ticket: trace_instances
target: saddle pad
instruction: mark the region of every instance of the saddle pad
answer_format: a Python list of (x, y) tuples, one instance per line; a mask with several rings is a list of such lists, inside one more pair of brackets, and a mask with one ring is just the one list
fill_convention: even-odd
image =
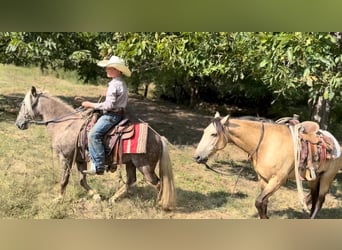
[(148, 130), (148, 124), (146, 123), (135, 123), (134, 126), (134, 134), (131, 138), (123, 140), (123, 153), (130, 154), (135, 154), (146, 153), (146, 149)]
[(335, 159), (340, 157), (341, 153), (340, 145), (335, 137), (329, 132), (325, 130), (319, 130), (320, 132), (326, 136), (331, 137), (334, 143), (334, 149), (332, 153), (334, 158)]

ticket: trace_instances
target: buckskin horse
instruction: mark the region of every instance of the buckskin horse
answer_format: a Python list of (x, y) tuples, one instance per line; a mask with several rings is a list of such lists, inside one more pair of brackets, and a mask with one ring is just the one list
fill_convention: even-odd
[[(84, 123), (84, 118), (79, 109), (75, 109), (58, 98), (51, 96), (32, 87), (25, 96), (16, 120), (16, 125), (20, 130), (28, 129), (30, 123), (42, 124), (46, 126), (48, 132), (52, 139), (52, 146), (56, 153), (62, 166), (63, 171), (59, 198), (63, 197), (69, 180), (70, 172), (72, 166), (75, 161), (80, 177), (80, 185), (95, 199), (101, 199), (96, 191), (91, 189), (87, 182), (86, 175), (81, 172), (87, 168), (87, 161), (81, 156), (80, 147), (76, 146), (80, 130)], [(110, 198), (109, 202), (114, 202), (129, 191), (136, 181), (136, 168), (143, 174), (146, 181), (158, 190), (158, 196), (157, 200), (164, 210), (169, 210), (174, 208), (175, 204), (175, 191), (172, 167), (167, 145), (167, 140), (158, 134), (149, 126), (148, 131), (146, 149), (146, 153), (142, 154), (122, 154), (122, 163), (126, 166), (127, 179), (126, 183)], [(159, 178), (156, 174), (155, 169), (158, 163), (159, 169)], [(40, 116), (44, 121), (36, 121)]]
[[(295, 161), (296, 157), (294, 151), (295, 145), (291, 131), (287, 125), (266, 121), (261, 121), (256, 119), (232, 118), (228, 115), (222, 118), (217, 112), (213, 121), (205, 128), (201, 139), (195, 152), (194, 158), (197, 163), (206, 163), (209, 157), (217, 151), (223, 149), (229, 141), (249, 154), (261, 188), (261, 192), (254, 202), (261, 220), (267, 218), (267, 207), (269, 198), (289, 179), (295, 179)], [(342, 165), (342, 157), (340, 156), (335, 159), (325, 160), (316, 171), (316, 178), (307, 181), (310, 190), (309, 199), (305, 200), (308, 204), (311, 200), (310, 218), (315, 218), (317, 214), (321, 209), (332, 182)], [(340, 152), (340, 145), (337, 145)]]

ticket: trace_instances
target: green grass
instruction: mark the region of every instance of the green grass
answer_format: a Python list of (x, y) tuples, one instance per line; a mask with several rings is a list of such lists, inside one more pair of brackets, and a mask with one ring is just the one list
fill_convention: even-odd
[[(253, 203), (259, 192), (258, 184), (255, 180), (255, 175), (249, 164), (245, 163), (247, 156), (231, 145), (211, 159), (210, 164), (227, 172), (229, 176), (222, 176), (207, 170), (204, 165), (196, 164), (192, 158), (196, 144), (200, 138), (202, 129), (208, 124), (212, 117), (204, 116), (172, 104), (138, 98), (131, 96), (129, 103), (133, 113), (137, 114), (142, 120), (147, 120), (154, 129), (167, 137), (172, 144), (170, 151), (174, 172), (177, 196), (177, 209), (172, 212), (163, 212), (156, 203), (156, 191), (144, 182), (139, 171), (137, 184), (130, 193), (111, 206), (107, 201), (123, 183), (119, 175), (125, 176), (124, 168), (119, 168), (118, 172), (89, 178), (89, 184), (96, 189), (103, 199), (99, 204), (90, 199), (85, 191), (80, 187), (75, 169), (73, 170), (63, 203), (55, 203), (59, 192), (61, 169), (57, 159), (51, 148), (51, 141), (44, 126), (33, 125), (27, 130), (21, 131), (14, 125), (20, 102), (32, 85), (45, 90), (54, 95), (63, 98), (75, 107), (80, 104), (73, 100), (76, 95), (89, 99), (96, 100), (105, 89), (104, 85), (96, 86), (80, 84), (73, 73), (58, 72), (59, 79), (54, 72), (43, 76), (38, 68), (24, 68), (0, 64), (0, 218), (39, 219), (204, 219), (253, 219), (258, 217)], [(297, 199), (296, 189), (290, 187), (282, 187), (270, 200), (269, 211), (270, 218), (308, 218), (301, 211), (301, 207)], [(322, 218), (341, 218), (342, 211), (341, 192), (341, 179), (335, 181), (321, 214)], [(238, 176), (240, 169), (245, 170)]]

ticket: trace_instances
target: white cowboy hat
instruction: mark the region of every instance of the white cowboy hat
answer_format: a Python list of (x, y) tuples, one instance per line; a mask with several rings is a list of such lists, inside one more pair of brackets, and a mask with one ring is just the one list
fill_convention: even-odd
[(120, 71), (125, 75), (129, 77), (131, 76), (131, 72), (127, 66), (126, 65), (124, 60), (123, 59), (116, 56), (112, 56), (109, 60), (103, 60), (98, 62), (97, 65), (101, 67), (112, 67)]

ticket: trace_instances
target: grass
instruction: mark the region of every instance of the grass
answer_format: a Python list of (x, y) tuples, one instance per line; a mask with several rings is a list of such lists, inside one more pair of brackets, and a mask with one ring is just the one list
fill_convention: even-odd
[[(213, 157), (209, 163), (217, 168), (228, 173), (227, 176), (218, 175), (195, 163), (192, 158), (196, 144), (199, 140), (203, 129), (212, 118), (182, 108), (173, 104), (130, 96), (129, 104), (131, 114), (148, 122), (157, 131), (168, 138), (171, 144), (170, 151), (174, 172), (177, 196), (177, 209), (172, 212), (163, 212), (156, 203), (156, 191), (146, 184), (139, 172), (137, 184), (128, 195), (111, 206), (107, 201), (124, 182), (125, 173), (124, 168), (119, 168), (117, 172), (89, 178), (89, 184), (97, 190), (103, 199), (99, 204), (88, 197), (85, 191), (80, 187), (75, 169), (73, 170), (63, 203), (56, 203), (55, 199), (58, 195), (61, 170), (55, 155), (51, 150), (51, 141), (44, 126), (31, 126), (29, 130), (21, 131), (14, 124), (22, 98), (32, 85), (45, 90), (75, 106), (81, 105), (73, 99), (77, 96), (96, 101), (98, 97), (106, 89), (104, 85), (96, 86), (80, 84), (72, 73), (64, 74), (59, 71), (59, 79), (53, 74), (43, 76), (38, 68), (23, 68), (10, 65), (0, 65), (0, 191), (0, 218), (39, 219), (253, 219), (257, 218), (257, 212), (254, 206), (254, 201), (259, 191), (253, 170), (247, 160), (247, 155), (231, 145)], [(269, 214), (273, 219), (294, 218), (308, 218), (302, 211), (298, 201), (295, 186), (291, 183), (274, 194), (269, 204)], [(327, 196), (326, 202), (320, 214), (320, 218), (341, 218), (342, 210), (341, 173), (333, 184), (331, 194)]]

